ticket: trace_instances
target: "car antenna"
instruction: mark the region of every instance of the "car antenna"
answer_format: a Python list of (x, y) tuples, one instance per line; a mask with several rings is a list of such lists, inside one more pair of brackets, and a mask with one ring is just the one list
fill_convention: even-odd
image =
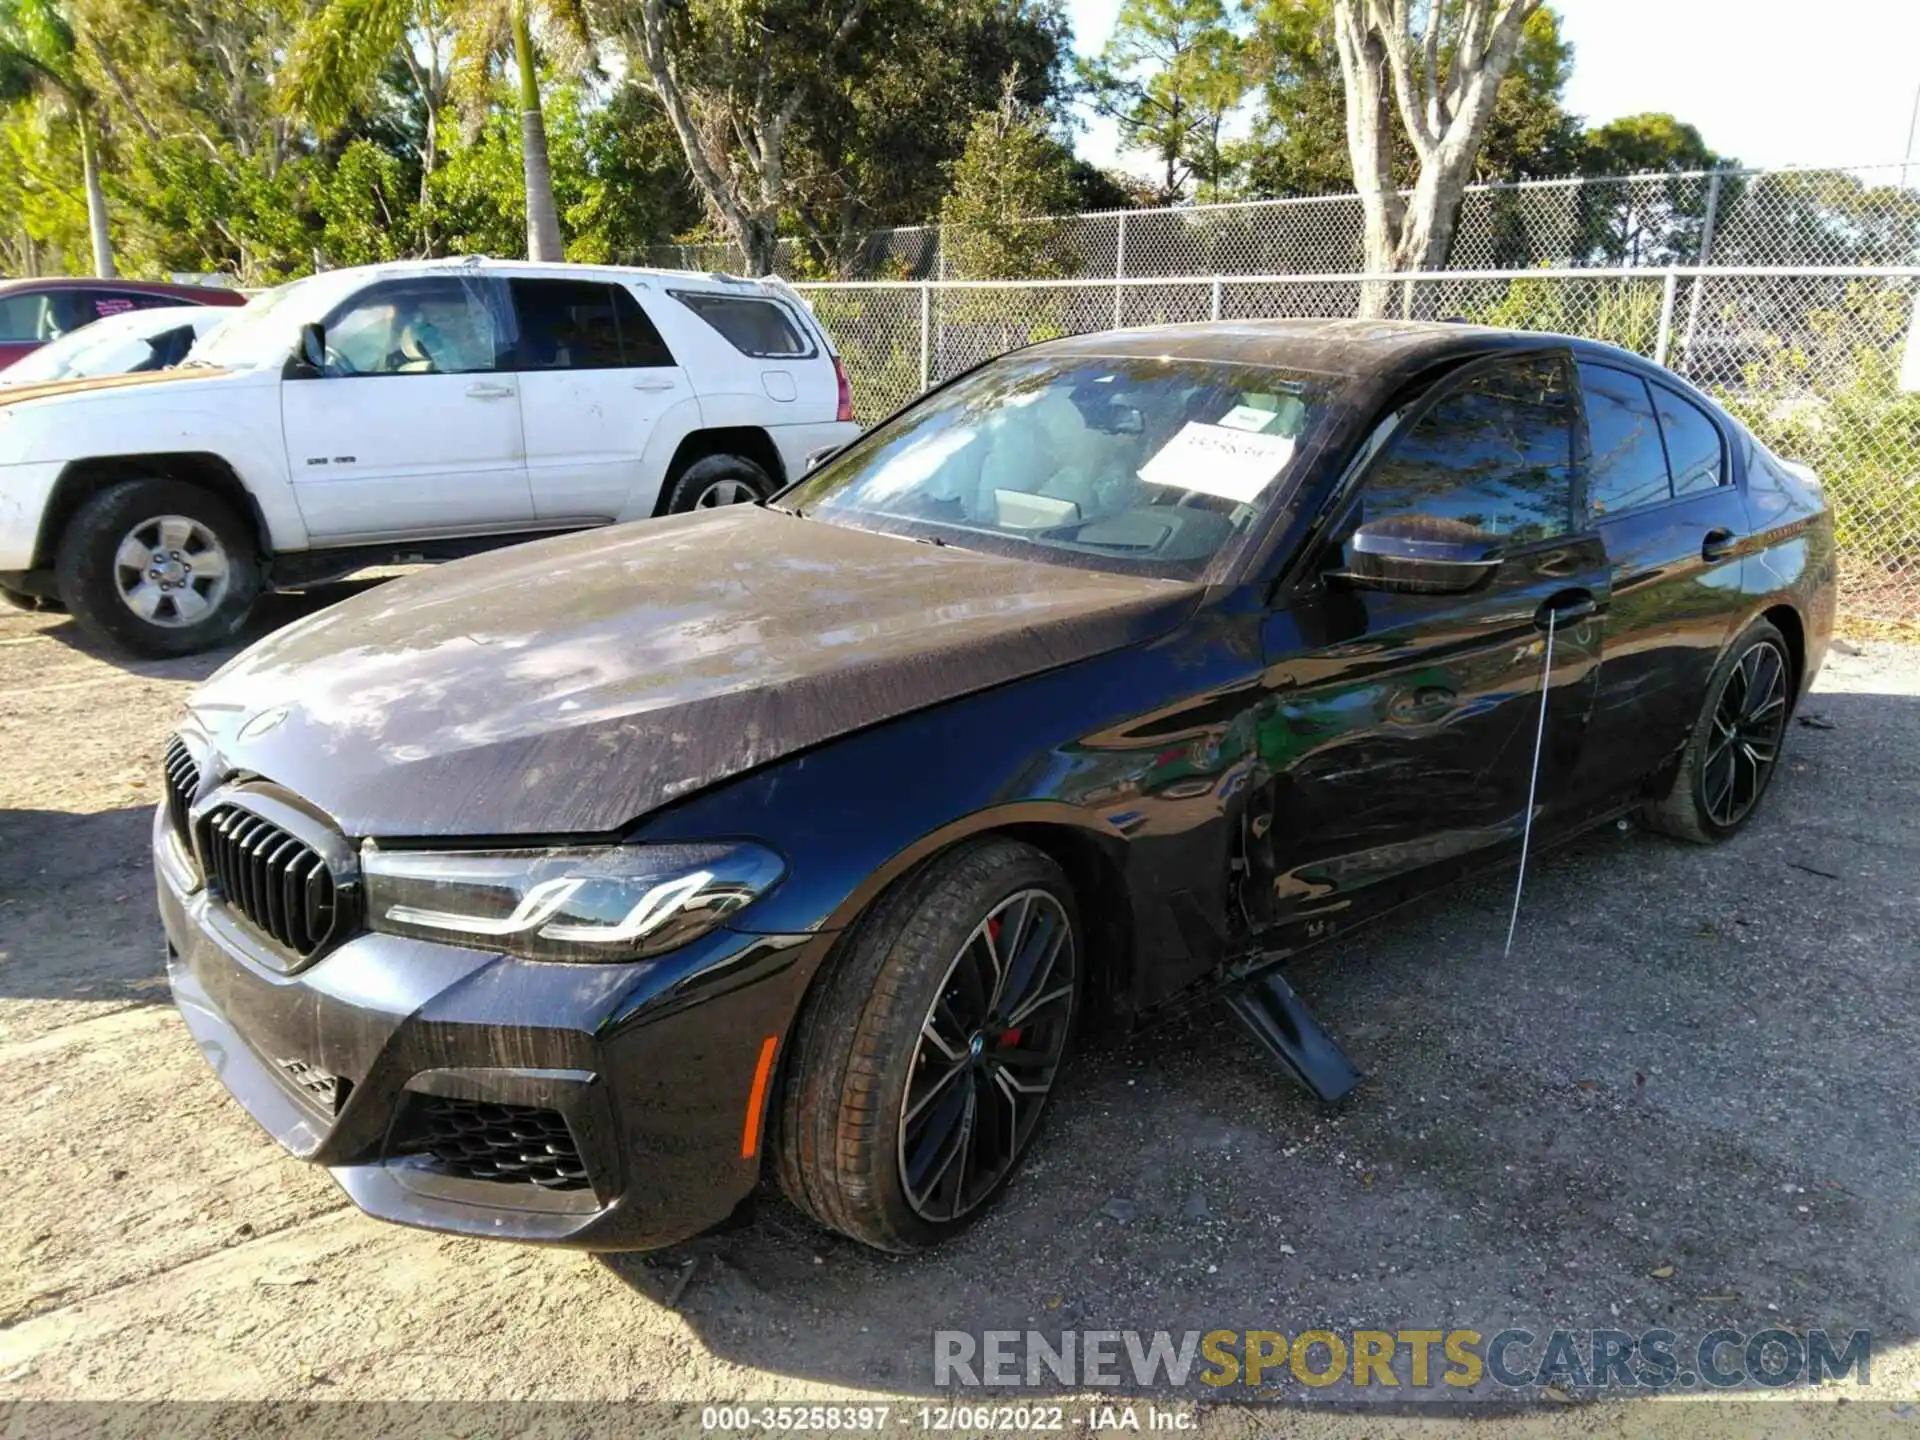
[(1541, 685), (1542, 694), (1524, 818), (1519, 866), (1503, 957), (1510, 956), (1519, 915), (1530, 848), (1530, 840), (1551, 687), (1556, 612), (1549, 606), (1546, 612), (1547, 626)]

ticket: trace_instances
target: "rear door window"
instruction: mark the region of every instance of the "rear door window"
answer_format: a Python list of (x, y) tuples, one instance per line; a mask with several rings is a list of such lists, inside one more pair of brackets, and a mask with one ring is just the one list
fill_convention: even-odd
[(1718, 427), (1698, 406), (1667, 387), (1656, 383), (1650, 385), (1664, 440), (1675, 497), (1716, 489), (1722, 483), (1725, 474), (1724, 447)]
[(1590, 444), (1587, 478), (1589, 505), (1601, 519), (1670, 498), (1669, 473), (1658, 420), (1644, 380), (1635, 375), (1606, 366), (1582, 363), (1578, 367), (1585, 402)]
[(664, 367), (676, 363), (657, 330), (626, 286), (579, 280), (513, 278), (509, 284), (519, 328), (515, 368), (526, 371)]
[(786, 306), (771, 299), (703, 292), (674, 291), (672, 296), (716, 330), (739, 352), (750, 357), (768, 359), (803, 359), (815, 353), (813, 342)]

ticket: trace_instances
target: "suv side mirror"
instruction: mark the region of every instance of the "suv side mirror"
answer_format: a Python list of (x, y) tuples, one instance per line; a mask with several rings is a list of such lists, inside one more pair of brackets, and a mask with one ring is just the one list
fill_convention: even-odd
[(318, 379), (325, 374), (326, 352), (324, 325), (311, 321), (301, 327), (294, 353), (290, 358), (285, 371), (286, 378)]
[(1463, 523), (1433, 517), (1395, 516), (1373, 521), (1356, 529), (1345, 544), (1346, 566), (1333, 576), (1353, 588), (1403, 593), (1441, 595), (1467, 593), (1488, 580), (1501, 565), (1502, 549), (1491, 535)]

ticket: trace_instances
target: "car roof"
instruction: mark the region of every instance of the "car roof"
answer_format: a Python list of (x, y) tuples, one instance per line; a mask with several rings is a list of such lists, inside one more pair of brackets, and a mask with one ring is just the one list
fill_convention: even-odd
[(571, 262), (548, 262), (469, 256), (424, 260), (390, 262), (323, 272), (334, 277), (361, 275), (368, 280), (394, 280), (448, 273), (468, 273), (502, 277), (523, 276), (596, 280), (623, 279), (647, 280), (679, 287), (759, 295), (775, 293), (784, 285), (772, 277), (757, 279), (720, 273), (632, 266), (599, 265)]
[(43, 276), (0, 280), (0, 295), (24, 292), (81, 289), (105, 289), (177, 297), (187, 304), (243, 303), (247, 297), (239, 292), (223, 286), (159, 282), (111, 278), (60, 276)]
[(1386, 319), (1321, 318), (1317, 319), (1253, 319), (1195, 322), (1063, 337), (1032, 347), (1041, 354), (1158, 357), (1263, 365), (1345, 376), (1423, 369), (1431, 362), (1498, 350), (1555, 346), (1627, 355), (1610, 347), (1572, 337), (1451, 322)]
[(1265, 366), (1327, 376), (1344, 381), (1345, 403), (1364, 409), (1377, 407), (1410, 381), (1440, 367), (1504, 351), (1551, 349), (1571, 351), (1576, 360), (1604, 363), (1658, 379), (1727, 418), (1724, 409), (1685, 378), (1636, 353), (1603, 342), (1551, 332), (1510, 329), (1447, 321), (1329, 318), (1208, 321), (1083, 334), (1044, 342), (1017, 353), (1068, 356), (1179, 359)]

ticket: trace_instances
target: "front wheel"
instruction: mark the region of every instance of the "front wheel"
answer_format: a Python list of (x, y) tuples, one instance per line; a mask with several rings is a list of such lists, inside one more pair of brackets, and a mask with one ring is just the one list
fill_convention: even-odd
[(1734, 835), (1755, 813), (1776, 769), (1793, 703), (1794, 671), (1786, 640), (1775, 626), (1763, 619), (1750, 626), (1724, 655), (1709, 679), (1703, 710), (1691, 734), (1669, 794), (1643, 808), (1642, 819), (1653, 830), (1697, 843), (1714, 843)]
[(59, 596), (85, 629), (101, 639), (141, 655), (157, 657), (184, 655), (213, 647), (232, 637), (246, 621), (260, 590), (256, 548), (249, 529), (222, 499), (199, 487), (174, 480), (148, 479), (115, 483), (87, 501), (65, 529), (55, 562)]
[(1064, 873), (1045, 853), (1009, 839), (988, 839), (959, 846), (899, 883), (861, 922), (811, 995), (797, 1025), (775, 1146), (782, 1189), (819, 1222), (878, 1249), (903, 1252), (930, 1247), (980, 1217), (1014, 1172), (1032, 1141), (1060, 1068), (1075, 1019), (1081, 946), (1076, 906)]

